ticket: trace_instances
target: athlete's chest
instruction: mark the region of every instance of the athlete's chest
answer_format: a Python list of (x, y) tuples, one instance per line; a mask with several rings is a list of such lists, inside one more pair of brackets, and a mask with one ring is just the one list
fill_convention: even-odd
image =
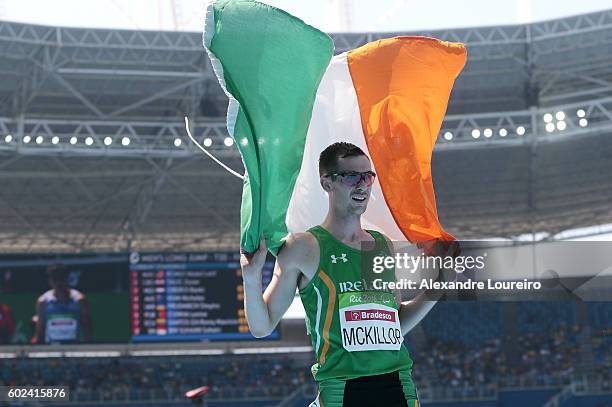
[(312, 257), (310, 262), (306, 266), (298, 284), (300, 290), (307, 286), (313, 278), (324, 278), (327, 285), (333, 285), (337, 293), (356, 291), (362, 291), (376, 289), (377, 282), (386, 282), (395, 280), (394, 268), (379, 267), (380, 260), (388, 256), (388, 252), (382, 249), (364, 252), (347, 248), (337, 247), (324, 249), (316, 256)]

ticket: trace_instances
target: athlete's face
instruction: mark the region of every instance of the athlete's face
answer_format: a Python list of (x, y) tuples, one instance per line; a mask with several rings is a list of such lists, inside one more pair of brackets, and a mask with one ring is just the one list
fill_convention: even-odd
[(321, 182), (323, 187), (328, 193), (330, 197), (331, 203), (337, 213), (344, 214), (355, 214), (360, 215), (365, 212), (369, 200), (371, 189), (371, 184), (363, 175), (354, 186), (350, 179), (355, 179), (355, 174), (362, 174), (372, 171), (370, 160), (364, 155), (341, 158), (338, 161), (338, 165), (334, 173), (343, 175), (321, 177)]

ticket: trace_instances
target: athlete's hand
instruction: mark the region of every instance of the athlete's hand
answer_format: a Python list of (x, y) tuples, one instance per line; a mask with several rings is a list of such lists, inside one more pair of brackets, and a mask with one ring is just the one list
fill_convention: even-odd
[(439, 239), (434, 239), (416, 243), (417, 247), (423, 251), (426, 256), (437, 256), (443, 258), (449, 256), (454, 258), (460, 255), (461, 249), (458, 241), (446, 241)]
[[(442, 258), (443, 264), (447, 257), (457, 258), (461, 252), (461, 248), (458, 241), (444, 241), (439, 239), (435, 239), (417, 243), (417, 247), (423, 250), (424, 254), (427, 256), (433, 256)], [(449, 269), (443, 268), (438, 269), (438, 276), (436, 281), (456, 281), (457, 277), (456, 271), (452, 268)]]
[(264, 238), (261, 238), (258, 250), (254, 253), (250, 253), (246, 252), (241, 248), (240, 262), (243, 275), (243, 279), (251, 278), (260, 276), (266, 259), (267, 250)]

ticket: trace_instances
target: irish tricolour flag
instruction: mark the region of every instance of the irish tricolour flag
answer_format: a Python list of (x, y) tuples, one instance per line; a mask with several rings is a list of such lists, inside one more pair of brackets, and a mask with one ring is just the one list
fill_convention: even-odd
[(443, 120), (453, 83), (467, 60), (464, 45), (423, 37), (398, 37), (379, 40), (335, 56), (333, 42), (329, 36), (281, 10), (250, 0), (217, 0), (207, 6), (204, 43), (220, 83), (230, 99), (227, 118), (227, 127), (239, 150), (246, 170), (241, 211), (241, 247), (250, 252), (255, 252), (262, 234), (274, 254), (282, 244), (282, 239), (290, 232), (303, 231), (322, 222), (327, 211), (327, 197), (319, 183), (318, 158), (321, 151), (334, 142), (348, 141), (362, 148), (370, 158), (377, 177), (367, 211), (362, 218), (362, 227), (381, 231), (392, 239), (416, 242), (438, 238), (453, 239), (439, 224), (431, 175), (431, 155)]

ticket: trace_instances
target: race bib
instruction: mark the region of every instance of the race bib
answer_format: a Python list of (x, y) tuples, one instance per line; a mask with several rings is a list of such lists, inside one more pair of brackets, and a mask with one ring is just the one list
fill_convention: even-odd
[(404, 340), (401, 330), (398, 312), (393, 294), (386, 292), (365, 291), (361, 292), (348, 292), (339, 294), (339, 312), (342, 340), (344, 349), (350, 352), (377, 350), (399, 350)]
[(46, 335), (50, 341), (71, 340), (77, 339), (77, 320), (70, 315), (52, 315), (48, 317), (46, 328)]

